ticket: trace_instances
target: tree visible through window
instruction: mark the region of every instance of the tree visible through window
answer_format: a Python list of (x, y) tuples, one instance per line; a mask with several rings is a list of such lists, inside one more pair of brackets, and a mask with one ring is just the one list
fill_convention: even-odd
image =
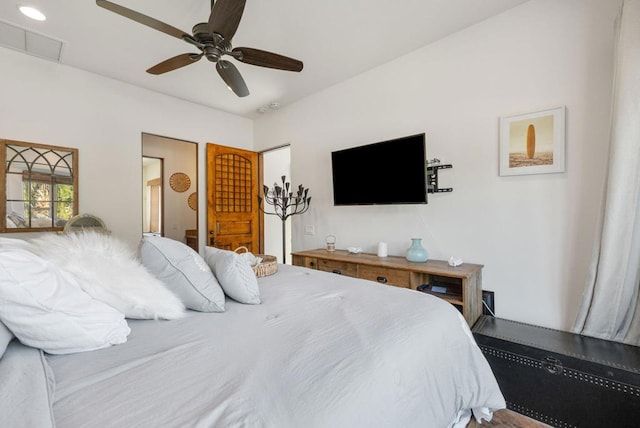
[(69, 219), (77, 214), (77, 169), (78, 153), (77, 149), (5, 140), (0, 140), (0, 160), (2, 168), (0, 195), (4, 202), (0, 208), (0, 213), (4, 219), (0, 224), (0, 232), (39, 230), (61, 230)]

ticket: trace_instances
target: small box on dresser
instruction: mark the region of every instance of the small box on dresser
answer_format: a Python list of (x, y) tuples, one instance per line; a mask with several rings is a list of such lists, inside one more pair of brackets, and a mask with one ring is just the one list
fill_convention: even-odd
[(623, 344), (488, 316), (484, 315), (479, 319), (472, 329), (475, 339), (490, 364), (507, 403), (509, 409), (558, 428), (577, 427), (620, 428), (640, 426), (640, 347)]

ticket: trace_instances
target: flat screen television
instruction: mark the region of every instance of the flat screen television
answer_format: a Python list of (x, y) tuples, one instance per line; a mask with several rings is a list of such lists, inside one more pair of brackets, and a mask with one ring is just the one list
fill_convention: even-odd
[(334, 205), (415, 204), (426, 204), (428, 189), (426, 170), (426, 158), (425, 133), (380, 142), (332, 152), (332, 170)]

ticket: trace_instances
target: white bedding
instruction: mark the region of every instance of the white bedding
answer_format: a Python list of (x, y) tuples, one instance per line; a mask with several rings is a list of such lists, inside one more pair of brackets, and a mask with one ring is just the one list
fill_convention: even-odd
[(436, 427), (464, 426), (471, 408), (478, 414), (505, 407), (505, 403), (490, 369), (463, 319), (451, 305), (426, 294), (308, 269), (281, 265), (277, 274), (259, 280), (262, 305), (243, 305), (228, 299), (225, 313), (204, 313), (189, 311), (185, 318), (171, 321), (130, 320), (131, 333), (127, 343), (96, 351), (46, 357), (56, 380), (53, 413), (58, 427)]

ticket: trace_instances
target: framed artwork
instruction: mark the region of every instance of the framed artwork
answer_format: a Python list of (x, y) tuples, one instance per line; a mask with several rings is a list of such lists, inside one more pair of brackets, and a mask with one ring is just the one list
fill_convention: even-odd
[(565, 106), (555, 108), (516, 115), (500, 117), (500, 150), (499, 175), (504, 176), (533, 174), (556, 173), (564, 172), (565, 168)]
[(188, 199), (187, 201), (188, 205), (192, 210), (197, 211), (198, 201), (198, 196), (196, 192), (192, 192), (188, 197)]
[(179, 192), (185, 192), (191, 185), (190, 177), (186, 174), (181, 172), (176, 172), (170, 176), (169, 182), (170, 186), (174, 191)]

